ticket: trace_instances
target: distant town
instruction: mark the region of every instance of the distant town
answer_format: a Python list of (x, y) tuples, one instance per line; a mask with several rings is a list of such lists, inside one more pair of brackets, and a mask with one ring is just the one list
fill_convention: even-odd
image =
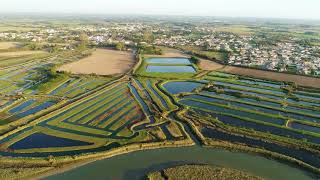
[(266, 24), (261, 24), (258, 28), (257, 24), (242, 25), (221, 21), (215, 21), (211, 23), (199, 23), (195, 22), (181, 23), (163, 21), (156, 23), (140, 21), (130, 22), (106, 21), (98, 25), (91, 23), (86, 23), (64, 26), (60, 24), (51, 24), (47, 25), (43, 24), (25, 27), (28, 31), (17, 31), (13, 30), (0, 32), (0, 41), (18, 41), (33, 42), (37, 43), (41, 42), (60, 43), (59, 49), (64, 50), (71, 50), (75, 48), (71, 44), (78, 39), (82, 33), (86, 33), (91, 45), (106, 46), (118, 43), (122, 43), (128, 47), (135, 47), (139, 44), (174, 47), (204, 56), (224, 64), (269, 70), (274, 71), (316, 76), (320, 76), (320, 41), (319, 32), (316, 26), (309, 26), (305, 31), (301, 31), (299, 25), (293, 26)]

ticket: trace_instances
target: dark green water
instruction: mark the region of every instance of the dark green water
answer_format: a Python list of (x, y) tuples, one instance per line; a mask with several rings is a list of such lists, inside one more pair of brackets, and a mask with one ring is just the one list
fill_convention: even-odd
[(271, 160), (258, 156), (242, 153), (228, 152), (230, 151), (204, 148), (197, 146), (191, 146), (193, 147), (173, 148), (150, 150), (137, 152), (121, 155), (115, 157), (94, 162), (67, 172), (49, 177), (44, 178), (48, 180), (68, 180), (73, 179), (82, 180), (92, 179), (96, 180), (117, 179), (141, 179), (146, 173), (177, 165), (180, 165), (188, 163), (202, 163), (227, 167), (245, 171), (255, 175), (263, 177), (267, 179), (282, 179), (299, 180), (312, 179), (304, 171), (290, 166), (286, 164)]

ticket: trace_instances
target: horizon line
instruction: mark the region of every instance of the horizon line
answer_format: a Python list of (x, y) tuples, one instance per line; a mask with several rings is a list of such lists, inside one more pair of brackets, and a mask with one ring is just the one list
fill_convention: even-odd
[(82, 12), (41, 12), (43, 11), (36, 12), (24, 11), (26, 12), (20, 11), (22, 12), (0, 12), (0, 15), (36, 15), (48, 15), (61, 16), (70, 15), (91, 16), (137, 16), (135, 17), (142, 16), (153, 16), (157, 17), (157, 16), (178, 17), (197, 17), (202, 18), (200, 17), (207, 18), (219, 18), (240, 19), (250, 19), (255, 20), (253, 19), (262, 20), (268, 20), (266, 19), (272, 20), (270, 19), (278, 20), (282, 20), (301, 21), (305, 21), (320, 22), (320, 18), (303, 18), (285, 17), (281, 17), (261, 16), (234, 16), (222, 15), (224, 16), (218, 15), (205, 15), (197, 14), (199, 15), (185, 14), (158, 14), (144, 13), (146, 14), (140, 13), (100, 13), (102, 12), (94, 13), (90, 12), (86, 13)]

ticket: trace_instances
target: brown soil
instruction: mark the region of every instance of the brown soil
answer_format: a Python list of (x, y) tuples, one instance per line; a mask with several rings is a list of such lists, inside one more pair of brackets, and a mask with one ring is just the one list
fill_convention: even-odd
[(4, 52), (0, 53), (0, 57), (16, 57), (28, 55), (39, 54), (48, 53), (44, 51), (16, 51), (14, 52)]
[(320, 78), (309, 77), (305, 76), (296, 75), (283, 73), (273, 72), (260, 70), (237, 67), (227, 66), (222, 70), (229, 73), (242, 75), (255, 77), (258, 78), (273, 80), (277, 81), (296, 82), (298, 85), (311, 87), (320, 88)]
[(224, 67), (225, 66), (218, 63), (208, 60), (202, 59), (200, 59), (199, 67), (203, 70), (208, 70), (213, 71), (211, 70), (216, 70), (220, 69)]
[(132, 53), (131, 52), (123, 51), (119, 51), (107, 49), (97, 49), (97, 50), (93, 52), (91, 56), (85, 58), (78, 61), (67, 64), (64, 65), (59, 68), (58, 67), (58, 71), (63, 71), (70, 72), (76, 74), (88, 74), (107, 75), (120, 74), (128, 72), (134, 65), (135, 61)]
[(167, 47), (163, 48), (162, 47), (163, 53), (162, 55), (144, 55), (147, 57), (179, 57), (190, 58), (190, 56), (185, 54), (181, 51), (175, 49), (169, 48), (165, 48)]

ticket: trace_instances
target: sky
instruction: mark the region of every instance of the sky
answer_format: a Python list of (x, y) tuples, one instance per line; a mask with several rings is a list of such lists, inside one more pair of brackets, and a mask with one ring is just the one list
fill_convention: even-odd
[(160, 15), (182, 15), (205, 16), (247, 17), (253, 17), (264, 18), (268, 17), (275, 18), (306, 19), (320, 19), (320, 0), (0, 0), (0, 13), (19, 13), (23, 12), (34, 13), (70, 13), (93, 14), (115, 14)]

